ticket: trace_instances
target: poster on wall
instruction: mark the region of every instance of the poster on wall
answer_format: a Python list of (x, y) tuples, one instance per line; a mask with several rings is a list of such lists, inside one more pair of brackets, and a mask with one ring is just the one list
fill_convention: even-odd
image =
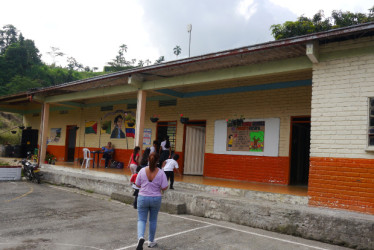
[(145, 128), (143, 134), (143, 145), (151, 145), (151, 139), (152, 133), (152, 129)]
[(101, 125), (101, 134), (111, 134), (111, 122), (110, 120), (108, 121), (103, 121)]
[(119, 114), (120, 115), (116, 115), (113, 122), (114, 122), (114, 124), (113, 129), (111, 133), (111, 137), (109, 137), (113, 139), (117, 138), (119, 139), (123, 138), (126, 138), (125, 134), (122, 129), (123, 120), (123, 116)]
[(86, 121), (85, 124), (85, 134), (97, 134), (97, 122), (95, 121)]
[[(113, 123), (113, 128), (111, 125), (111, 121), (106, 121), (102, 122), (102, 127), (101, 134), (102, 134), (106, 133), (111, 135), (110, 138), (113, 139), (121, 139), (129, 137), (135, 137), (135, 120), (134, 116), (135, 116), (134, 112), (130, 111), (118, 110), (115, 111), (106, 113), (101, 119), (101, 120), (108, 119), (106, 118), (112, 119)], [(104, 129), (105, 127), (105, 131), (103, 131)], [(110, 131), (111, 129), (111, 132), (107, 132)]]
[(233, 151), (256, 152), (264, 152), (265, 140), (264, 142), (265, 128), (265, 121), (255, 121), (251, 122), (245, 122), (239, 126), (227, 126), (227, 130), (226, 151)]
[(50, 141), (48, 142), (57, 142), (55, 143), (59, 142), (61, 135), (61, 128), (51, 128), (50, 136), (48, 140)]

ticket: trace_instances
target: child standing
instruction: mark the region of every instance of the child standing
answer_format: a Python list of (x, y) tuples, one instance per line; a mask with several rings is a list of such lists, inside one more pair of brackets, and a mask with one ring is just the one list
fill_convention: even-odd
[(135, 147), (133, 152), (129, 160), (128, 167), (129, 168), (130, 168), (132, 174), (134, 174), (136, 173), (136, 169), (139, 164), (138, 165), (139, 161), (139, 155), (140, 147), (138, 146), (136, 147)]
[(137, 209), (137, 201), (139, 190), (139, 189), (135, 184), (138, 173), (140, 171), (141, 167), (142, 166), (138, 166), (136, 170), (136, 173), (131, 176), (130, 181), (132, 185), (132, 187), (134, 190), (133, 196), (135, 196), (134, 202), (133, 205), (134, 209)]
[(173, 155), (172, 159), (168, 159), (163, 162), (162, 168), (164, 171), (167, 177), (168, 182), (170, 177), (170, 189), (175, 189), (173, 188), (174, 180), (174, 170), (175, 168), (177, 172), (179, 176), (180, 175), (179, 170), (179, 166), (177, 162), (178, 158), (179, 160), (179, 156), (179, 155), (177, 154)]

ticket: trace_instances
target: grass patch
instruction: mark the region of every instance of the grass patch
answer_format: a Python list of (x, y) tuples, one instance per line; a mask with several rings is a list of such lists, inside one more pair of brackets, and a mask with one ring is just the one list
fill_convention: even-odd
[(92, 190), (84, 190), (85, 192), (90, 193), (94, 193), (94, 191)]

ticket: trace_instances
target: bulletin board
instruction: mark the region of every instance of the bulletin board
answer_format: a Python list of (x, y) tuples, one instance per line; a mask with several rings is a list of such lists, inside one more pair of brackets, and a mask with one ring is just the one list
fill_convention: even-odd
[(239, 126), (232, 126), (228, 125), (227, 130), (226, 149), (227, 151), (260, 152), (264, 152), (265, 121), (250, 121), (244, 122)]
[(270, 156), (278, 156), (279, 152), (280, 118), (265, 118), (263, 119), (245, 119), (243, 125), (230, 127), (226, 120), (219, 120), (215, 121), (214, 148), (214, 153), (219, 154), (247, 155)]

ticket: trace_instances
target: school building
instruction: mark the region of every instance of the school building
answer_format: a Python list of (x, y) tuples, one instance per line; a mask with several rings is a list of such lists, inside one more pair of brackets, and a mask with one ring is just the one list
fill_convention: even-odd
[[(77, 161), (83, 157), (82, 149), (98, 150), (111, 141), (115, 148), (115, 160), (127, 163), (134, 146), (149, 147), (153, 140), (161, 140), (165, 135), (169, 136), (174, 151), (180, 155), (181, 172), (185, 175), (201, 175), (207, 177), (285, 185), (308, 185), (309, 205), (335, 208), (374, 214), (374, 22), (250, 46), (137, 68), (13, 95), (0, 97), (0, 110), (24, 114), (25, 144), (39, 147), (40, 159), (44, 159), (47, 151), (57, 157), (57, 161)], [(125, 137), (113, 132), (118, 126), (124, 132)], [(131, 115), (136, 118), (135, 125), (131, 126)], [(120, 115), (122, 119), (117, 125), (114, 119)], [(153, 123), (150, 118), (158, 118)]]

